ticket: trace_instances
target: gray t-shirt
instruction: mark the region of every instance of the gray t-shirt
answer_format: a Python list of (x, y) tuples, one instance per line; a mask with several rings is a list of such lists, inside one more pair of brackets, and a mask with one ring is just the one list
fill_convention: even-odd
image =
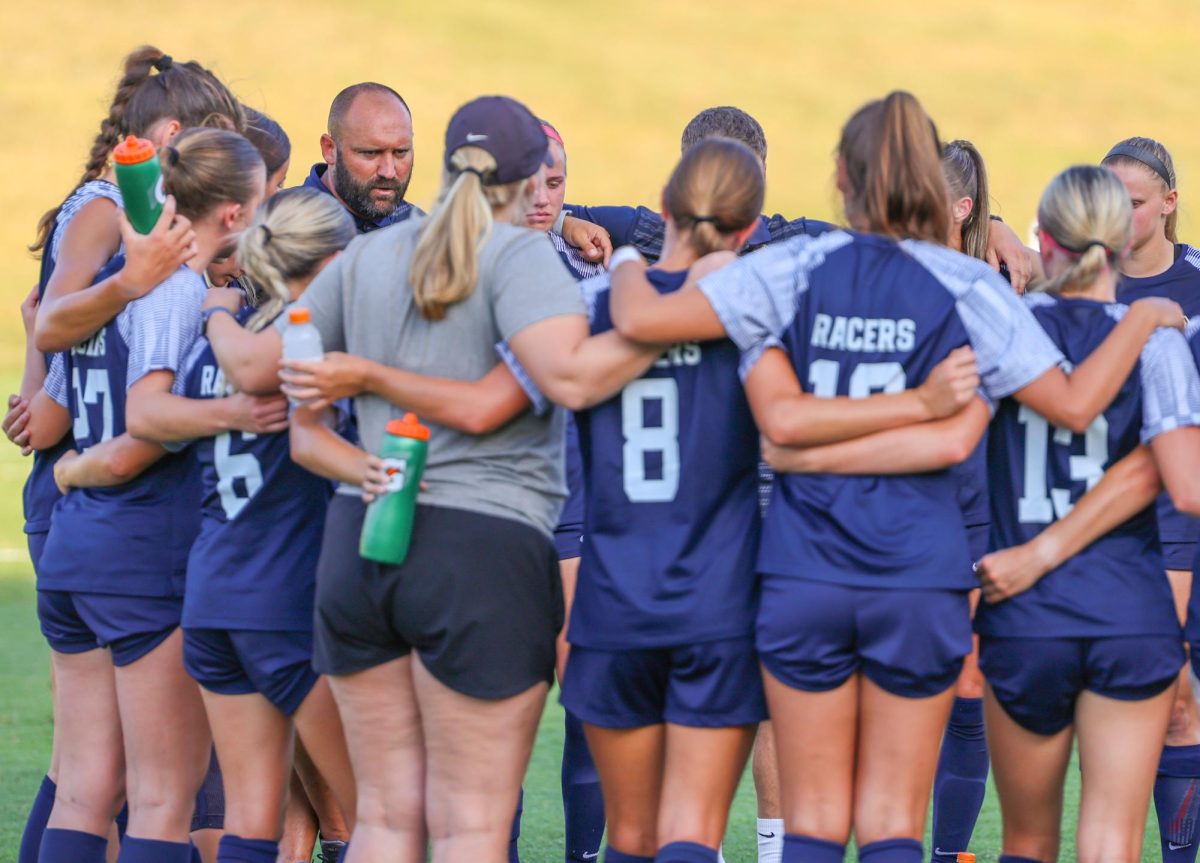
[[(343, 351), (403, 370), (429, 376), (477, 381), (499, 361), (495, 346), (530, 325), (553, 316), (586, 313), (576, 283), (544, 234), (505, 224), (495, 224), (481, 252), (478, 283), (468, 298), (450, 307), (444, 319), (434, 322), (424, 319), (414, 303), (408, 275), (412, 252), (425, 219), (417, 218), (357, 238), (319, 274), (296, 305), (308, 308), (327, 351)], [(557, 409), (540, 416), (528, 410), (493, 433), (475, 436), (432, 423), (425, 479), (429, 487), (418, 498), (421, 503), (463, 509), (521, 521), (551, 534), (566, 494), (563, 464), (565, 412)], [(402, 416), (406, 410), (370, 393), (354, 399), (363, 448), (378, 453), (387, 421)]]

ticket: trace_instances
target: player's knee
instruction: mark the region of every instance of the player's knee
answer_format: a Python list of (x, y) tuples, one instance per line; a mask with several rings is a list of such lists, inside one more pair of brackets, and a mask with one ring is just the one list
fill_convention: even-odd
[(657, 852), (658, 844), (658, 837), (656, 827), (651, 824), (626, 824), (609, 821), (607, 832), (607, 843), (626, 854), (653, 858)]
[(660, 813), (656, 839), (657, 843), (660, 847), (673, 842), (689, 842), (712, 847), (720, 845), (723, 839), (724, 813), (717, 806), (703, 807), (689, 805), (685, 807), (665, 807)]
[(356, 812), (358, 825), (394, 832), (400, 832), (423, 828), (425, 818), (423, 796), (412, 788), (383, 788), (359, 785)]
[(77, 824), (110, 822), (124, 805), (125, 798), (124, 783), (119, 775), (86, 774), (79, 776), (64, 773), (63, 780), (56, 787), (54, 807), (65, 823)]
[[(1196, 704), (1193, 699), (1190, 687), (1179, 686), (1176, 690), (1172, 705), (1167, 732), (1168, 738), (1193, 737), (1200, 733), (1200, 718)], [(1189, 739), (1185, 743), (1195, 743), (1197, 740)]]
[(1032, 860), (1047, 861), (1054, 861), (1058, 859), (1060, 839), (1058, 833), (1022, 833), (1006, 829), (1003, 840), (1003, 854)]

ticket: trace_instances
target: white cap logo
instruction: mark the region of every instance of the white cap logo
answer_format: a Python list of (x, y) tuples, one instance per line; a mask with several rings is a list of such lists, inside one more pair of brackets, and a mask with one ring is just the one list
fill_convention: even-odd
[(483, 134), (468, 133), (465, 140), (469, 143), (473, 143), (488, 140), (489, 135)]

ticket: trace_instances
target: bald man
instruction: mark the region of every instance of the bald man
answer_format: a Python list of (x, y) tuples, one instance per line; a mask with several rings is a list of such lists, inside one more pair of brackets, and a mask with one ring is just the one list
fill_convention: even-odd
[(327, 129), (320, 141), (324, 163), (315, 164), (303, 185), (331, 194), (339, 200), (353, 216), (359, 233), (365, 233), (403, 221), (423, 211), (404, 200), (413, 169), (413, 130), (411, 113), (404, 99), (392, 88), (373, 82), (364, 82), (347, 87), (336, 96), (330, 107)]

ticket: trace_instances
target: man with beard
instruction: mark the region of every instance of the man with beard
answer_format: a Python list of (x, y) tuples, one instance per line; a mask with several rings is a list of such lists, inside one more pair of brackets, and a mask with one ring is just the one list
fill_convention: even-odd
[(423, 214), (420, 209), (404, 200), (413, 167), (413, 133), (411, 113), (404, 99), (392, 88), (371, 81), (346, 87), (334, 98), (329, 111), (327, 132), (320, 137), (324, 163), (315, 164), (303, 185), (334, 195), (352, 215), (359, 233), (365, 233), (403, 221), (415, 214)]

